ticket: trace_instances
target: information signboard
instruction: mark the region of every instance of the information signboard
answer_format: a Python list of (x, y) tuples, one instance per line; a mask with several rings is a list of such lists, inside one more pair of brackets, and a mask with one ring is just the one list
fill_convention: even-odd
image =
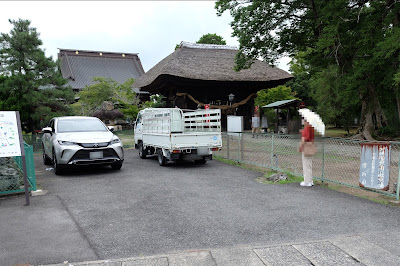
[(390, 143), (361, 143), (361, 151), (360, 174), (359, 185), (362, 187), (385, 190), (386, 192), (389, 188), (390, 158)]
[(18, 132), (18, 126), (16, 112), (14, 111), (0, 111), (0, 157), (6, 157), (21, 156), (21, 151), (20, 140)]

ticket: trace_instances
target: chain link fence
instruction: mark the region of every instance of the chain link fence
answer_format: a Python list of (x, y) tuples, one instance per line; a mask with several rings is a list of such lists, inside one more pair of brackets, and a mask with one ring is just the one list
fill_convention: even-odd
[[(215, 152), (215, 155), (227, 159), (268, 168), (279, 171), (287, 172), (294, 175), (299, 176), (303, 176), (301, 155), (298, 151), (300, 139), (300, 135), (261, 134), (245, 133), (223, 133), (223, 146), (221, 151)], [(313, 175), (315, 179), (335, 183), (352, 187), (359, 188), (360, 165), (361, 155), (361, 143), (367, 142), (339, 138), (317, 137), (315, 141), (317, 146), (317, 152), (313, 157)], [(391, 142), (389, 191), (373, 190), (373, 191), (398, 198), (397, 186), (399, 177), (399, 164), (400, 142)]]
[[(297, 150), (300, 139), (299, 135), (262, 134), (244, 133), (230, 133), (224, 132), (222, 135), (223, 145), (222, 150), (213, 153), (220, 157), (253, 165), (269, 168), (274, 170), (287, 172), (294, 175), (303, 176), (301, 155)], [(313, 157), (313, 175), (315, 179), (344, 185), (359, 188), (359, 181), (361, 148), (361, 144), (367, 142), (340, 138), (316, 137), (317, 153)], [(400, 142), (391, 142), (389, 191), (373, 190), (377, 192), (398, 198), (397, 186), (399, 177)], [(42, 153), (41, 133), (36, 135), (24, 135), (24, 141), (31, 146), (34, 153)], [(123, 145), (127, 148), (134, 147), (134, 137), (133, 130), (114, 131), (122, 141)]]
[(126, 148), (130, 148), (134, 147), (134, 135), (133, 130), (122, 130), (120, 131), (114, 131), (115, 134), (120, 138), (122, 142), (124, 147)]
[[(24, 184), (22, 157), (20, 156), (16, 156), (14, 157), (4, 157), (0, 158), (0, 194), (6, 194), (10, 193), (23, 192), (25, 191)], [(27, 173), (27, 177), (29, 185), (29, 190), (36, 190), (36, 182), (34, 162), (33, 151), (33, 146), (24, 143), (25, 156)]]

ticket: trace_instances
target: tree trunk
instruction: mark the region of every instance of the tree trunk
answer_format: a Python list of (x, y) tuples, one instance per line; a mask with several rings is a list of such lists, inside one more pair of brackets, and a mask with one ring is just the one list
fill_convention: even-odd
[(396, 97), (397, 107), (399, 122), (400, 124), (400, 93), (398, 88), (396, 91)]
[(374, 140), (372, 135), (375, 130), (387, 125), (387, 120), (384, 114), (382, 109), (374, 86), (369, 86), (369, 88), (364, 92), (360, 94), (362, 108), (361, 111), (361, 122), (360, 124), (361, 130), (362, 137), (368, 140)]

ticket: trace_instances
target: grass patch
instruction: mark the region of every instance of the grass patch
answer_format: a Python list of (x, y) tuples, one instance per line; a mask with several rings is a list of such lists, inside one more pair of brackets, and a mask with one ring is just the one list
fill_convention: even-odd
[(365, 199), (384, 205), (399, 207), (400, 207), (400, 201), (396, 201), (395, 198), (390, 197), (370, 190), (351, 187), (345, 186), (339, 184), (335, 184), (326, 182), (323, 183), (319, 181), (317, 184), (323, 187), (340, 192), (348, 194)]
[[(319, 180), (314, 180), (314, 185), (323, 187), (329, 189), (348, 194), (375, 202), (384, 205), (400, 207), (400, 201), (397, 201), (393, 198), (376, 192), (358, 188), (345, 186), (338, 184), (327, 182), (329, 181), (322, 182)], [(219, 161), (242, 168), (247, 170), (256, 171), (264, 174), (255, 180), (263, 184), (280, 184), (295, 183), (299, 183), (304, 180), (302, 176), (297, 176), (284, 171), (279, 173), (284, 173), (288, 176), (288, 180), (281, 180), (277, 182), (269, 181), (268, 178), (272, 175), (279, 172), (272, 169), (265, 167), (245, 163), (223, 158), (217, 155), (214, 155), (213, 158)]]
[[(219, 156), (214, 155), (213, 158), (219, 161), (232, 165), (240, 167), (247, 170), (257, 171), (263, 173), (263, 176), (260, 177), (256, 179), (259, 182), (263, 184), (280, 184), (295, 183), (299, 183), (304, 180), (302, 176), (296, 176), (288, 172), (283, 171), (281, 172), (268, 168), (244, 163), (228, 159), (223, 158)], [(267, 180), (272, 174), (283, 173), (287, 175), (289, 179), (285, 180), (281, 180), (276, 182), (272, 181)]]
[[(257, 181), (264, 184), (279, 184), (298, 183), (304, 181), (303, 177), (297, 176), (294, 175), (286, 172), (279, 172), (271, 169), (264, 173), (264, 176), (257, 178)], [(274, 181), (270, 181), (269, 178), (271, 176), (274, 174), (279, 174), (281, 173), (286, 174), (288, 178), (289, 179), (284, 180), (280, 180), (276, 182)]]
[(357, 128), (350, 128), (349, 130), (350, 134), (343, 128), (327, 128), (325, 131), (325, 136), (330, 137), (339, 137), (341, 138), (350, 137), (356, 134), (357, 134)]

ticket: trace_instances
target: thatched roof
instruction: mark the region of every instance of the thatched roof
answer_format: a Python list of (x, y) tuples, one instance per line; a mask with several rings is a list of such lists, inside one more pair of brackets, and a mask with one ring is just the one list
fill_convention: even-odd
[(161, 61), (151, 69), (136, 80), (134, 86), (151, 92), (158, 79), (166, 75), (195, 80), (209, 81), (238, 82), (259, 82), (282, 81), (290, 79), (294, 77), (289, 73), (276, 67), (272, 67), (261, 61), (256, 60), (250, 69), (242, 70), (238, 72), (234, 71), (235, 61), (235, 56), (238, 51), (235, 47), (220, 45), (207, 45), (186, 43), (182, 42), (179, 48)]

